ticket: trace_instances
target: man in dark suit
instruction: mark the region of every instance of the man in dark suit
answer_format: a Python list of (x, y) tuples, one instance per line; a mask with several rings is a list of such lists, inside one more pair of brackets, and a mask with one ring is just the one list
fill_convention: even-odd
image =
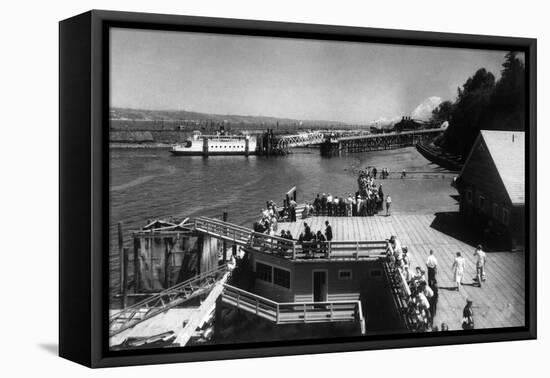
[(305, 240), (309, 241), (311, 240), (313, 235), (312, 235), (310, 226), (305, 222), (304, 223), (304, 234)]
[(326, 240), (330, 242), (333, 238), (332, 228), (328, 221), (325, 221), (326, 228), (325, 233)]

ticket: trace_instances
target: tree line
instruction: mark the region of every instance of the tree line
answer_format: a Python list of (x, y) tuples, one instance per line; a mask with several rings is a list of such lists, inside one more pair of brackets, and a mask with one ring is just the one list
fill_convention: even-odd
[(451, 152), (461, 154), (465, 160), (480, 130), (485, 129), (492, 130), (525, 131), (525, 88), (526, 75), (524, 62), (518, 56), (518, 52), (507, 52), (501, 71), (501, 78), (497, 81), (492, 73), (483, 68), (479, 69), (474, 75), (470, 77), (459, 90), (455, 101), (443, 101), (432, 113), (431, 122), (439, 124), (448, 121), (449, 125), (442, 137), (436, 141), (437, 145)]

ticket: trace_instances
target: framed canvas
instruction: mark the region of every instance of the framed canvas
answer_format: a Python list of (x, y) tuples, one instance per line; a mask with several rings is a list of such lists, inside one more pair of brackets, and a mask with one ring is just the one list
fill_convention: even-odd
[(531, 339), (536, 337), (536, 43), (533, 39), (102, 11), (94, 10), (60, 22), (60, 356), (91, 367), (129, 365)]

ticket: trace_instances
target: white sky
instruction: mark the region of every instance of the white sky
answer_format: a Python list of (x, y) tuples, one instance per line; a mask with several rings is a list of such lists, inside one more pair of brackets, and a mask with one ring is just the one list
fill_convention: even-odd
[(478, 68), (484, 67), (499, 78), (505, 51), (474, 50), (291, 39), (125, 29), (111, 29), (111, 106), (160, 110), (183, 110), (222, 114), (259, 115), (314, 120), (325, 120), (361, 123), (410, 115), (420, 104), (433, 103), (435, 97), (445, 100), (455, 98), (457, 90)]

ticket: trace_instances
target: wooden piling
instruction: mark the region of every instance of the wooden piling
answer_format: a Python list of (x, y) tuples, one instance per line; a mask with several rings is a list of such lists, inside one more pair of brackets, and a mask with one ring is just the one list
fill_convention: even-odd
[(165, 246), (164, 267), (164, 288), (168, 288), (171, 286), (169, 280), (169, 274), (170, 264), (169, 266), (170, 250), (169, 245), (170, 243), (167, 238), (163, 241), (165, 242)]
[(119, 280), (120, 292), (122, 295), (123, 291), (123, 286), (124, 264), (124, 260), (123, 239), (123, 231), (122, 222), (118, 222), (118, 238), (119, 260)]
[(122, 297), (121, 305), (122, 309), (127, 307), (127, 294), (128, 282), (128, 278), (129, 248), (125, 247), (124, 249), (123, 247), (123, 260), (122, 262), (123, 270), (121, 286), (121, 295), (122, 293), (121, 299)]
[[(227, 260), (227, 245), (225, 240), (223, 240), (223, 247), (222, 245), (223, 251), (223, 262), (224, 264)], [(222, 220), (225, 222), (227, 222), (228, 218), (228, 213), (225, 209), (222, 214)]]
[(140, 288), (140, 259), (139, 255), (140, 251), (140, 238), (134, 238), (134, 255), (133, 259), (134, 269), (134, 293), (138, 293)]
[(208, 157), (209, 153), (208, 138), (203, 138), (203, 157)]

